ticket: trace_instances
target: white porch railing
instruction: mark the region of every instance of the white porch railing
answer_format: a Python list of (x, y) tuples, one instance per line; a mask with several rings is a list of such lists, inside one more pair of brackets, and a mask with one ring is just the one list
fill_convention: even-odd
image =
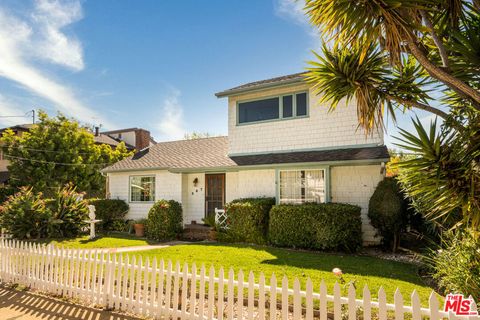
[(224, 229), (228, 229), (227, 218), (228, 218), (226, 213), (225, 209), (221, 209), (215, 208), (215, 223)]
[[(417, 320), (427, 317), (431, 319), (450, 318), (454, 317), (441, 311), (435, 293), (431, 293), (428, 307), (421, 307), (418, 293), (414, 291), (411, 295), (411, 305), (404, 305), (403, 298), (399, 290), (395, 292), (394, 303), (388, 303), (385, 291), (381, 288), (378, 293), (378, 300), (372, 299), (368, 286), (363, 289), (362, 299), (357, 299), (355, 287), (350, 284), (347, 297), (341, 297), (341, 286), (337, 282), (333, 289), (333, 294), (327, 294), (327, 288), (324, 282), (320, 283), (318, 292), (314, 292), (314, 284), (308, 278), (305, 289), (301, 288), (300, 281), (295, 278), (292, 284), (285, 276), (279, 284), (274, 274), (267, 283), (262, 273), (256, 281), (253, 273), (249, 272), (246, 281), (242, 270), (235, 275), (231, 268), (227, 274), (222, 267), (217, 272), (213, 267), (207, 270), (203, 267), (197, 268), (195, 264), (181, 267), (179, 263), (174, 264), (155, 259), (143, 261), (141, 257), (116, 255), (99, 251), (66, 249), (9, 240), (0, 240), (0, 281), (21, 284), (49, 293), (80, 299), (115, 309), (157, 318), (161, 317), (178, 319), (323, 319), (331, 318), (335, 320), (346, 319), (353, 320), (359, 317), (366, 319), (376, 318), (382, 320), (389, 318), (401, 319), (405, 316)], [(293, 284), (293, 289), (288, 285)]]

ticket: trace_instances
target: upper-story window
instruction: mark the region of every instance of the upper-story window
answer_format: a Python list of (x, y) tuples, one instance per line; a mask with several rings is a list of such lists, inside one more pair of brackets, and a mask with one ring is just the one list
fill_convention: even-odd
[(306, 92), (304, 92), (291, 94), (250, 101), (240, 102), (238, 104), (238, 124), (285, 119), (289, 119), (308, 116), (308, 101)]

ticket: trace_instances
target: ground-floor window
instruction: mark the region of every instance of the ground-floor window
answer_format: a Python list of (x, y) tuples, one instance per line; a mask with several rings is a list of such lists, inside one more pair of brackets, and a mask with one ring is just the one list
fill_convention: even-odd
[(155, 176), (130, 176), (130, 202), (148, 202), (155, 201)]
[(309, 170), (281, 170), (279, 173), (279, 203), (299, 203), (312, 202), (321, 203), (326, 202), (326, 188), (325, 169), (313, 169)]

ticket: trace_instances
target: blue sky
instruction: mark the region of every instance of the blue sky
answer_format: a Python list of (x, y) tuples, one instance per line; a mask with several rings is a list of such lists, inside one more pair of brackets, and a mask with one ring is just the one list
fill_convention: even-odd
[[(21, 115), (33, 108), (40, 108), (54, 115), (58, 110), (83, 122), (95, 125), (102, 124), (104, 130), (128, 127), (142, 127), (150, 130), (158, 141), (182, 138), (185, 132), (208, 132), (215, 134), (227, 134), (227, 103), (225, 99), (216, 99), (214, 93), (243, 83), (302, 71), (311, 56), (310, 50), (319, 47), (319, 39), (308, 25), (301, 10), (301, 3), (288, 0), (217, 0), (201, 1), (195, 0), (175, 1), (139, 0), (65, 1), (43, 0), (30, 1), (2, 0), (0, 4), (0, 99), (0, 116)], [(10, 125), (27, 122), (29, 118), (0, 118), (0, 125)], [(401, 117), (399, 124), (409, 128), (408, 117)], [(394, 133), (394, 127), (390, 123), (389, 132)]]

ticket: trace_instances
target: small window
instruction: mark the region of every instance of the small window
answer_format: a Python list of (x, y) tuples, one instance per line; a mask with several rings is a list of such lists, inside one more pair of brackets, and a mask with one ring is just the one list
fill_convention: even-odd
[(279, 119), (279, 97), (274, 98), (254, 101), (249, 102), (239, 103), (239, 123), (244, 123), (262, 121), (266, 120)]
[(130, 179), (130, 202), (150, 202), (155, 201), (155, 176), (131, 176)]
[(283, 101), (283, 118), (289, 118), (293, 116), (293, 96), (291, 95), (287, 95), (289, 96), (284, 96), (282, 97)]
[(296, 116), (306, 116), (307, 114), (307, 94), (305, 93), (299, 93), (301, 94), (296, 94)]
[(325, 171), (322, 169), (316, 169), (314, 170), (290, 170), (280, 171), (280, 183), (279, 202), (284, 203), (301, 204), (299, 203), (311, 202), (322, 203), (326, 202)]

